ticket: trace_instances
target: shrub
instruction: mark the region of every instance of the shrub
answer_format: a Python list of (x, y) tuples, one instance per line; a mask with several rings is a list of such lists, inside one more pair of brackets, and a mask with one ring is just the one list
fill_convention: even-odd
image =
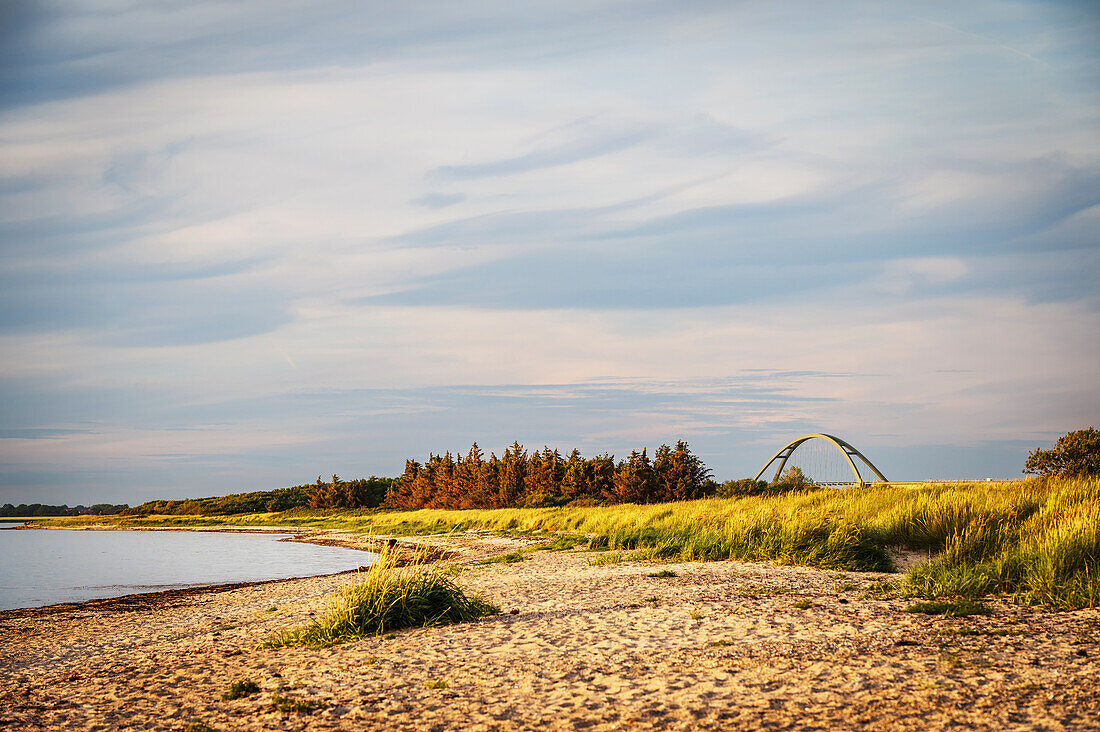
[(719, 485), (716, 491), (716, 495), (721, 498), (732, 498), (746, 496), (762, 495), (768, 492), (768, 483), (765, 481), (754, 480), (750, 478), (745, 478), (737, 480), (728, 480)]

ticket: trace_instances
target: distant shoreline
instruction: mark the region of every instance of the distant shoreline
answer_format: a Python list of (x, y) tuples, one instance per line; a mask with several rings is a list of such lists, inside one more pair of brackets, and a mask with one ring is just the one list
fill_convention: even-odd
[(76, 526), (65, 526), (25, 523), (19, 526), (5, 528), (12, 530), (59, 530), (82, 531), (147, 531), (152, 532), (177, 531), (219, 533), (268, 534), (287, 534), (281, 541), (339, 547), (374, 553), (381, 551), (383, 542), (377, 538), (333, 529), (318, 529), (279, 525), (265, 526), (241, 526), (227, 525), (205, 526), (121, 526), (113, 524), (88, 524)]

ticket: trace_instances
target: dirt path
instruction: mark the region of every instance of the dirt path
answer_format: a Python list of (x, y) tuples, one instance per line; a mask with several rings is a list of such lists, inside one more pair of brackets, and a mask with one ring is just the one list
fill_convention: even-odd
[[(181, 729), (194, 720), (219, 730), (484, 729), (930, 729), (954, 726), (993, 729), (1095, 729), (1100, 718), (1100, 612), (1050, 613), (997, 604), (993, 616), (954, 619), (903, 613), (908, 601), (878, 598), (866, 588), (888, 576), (730, 563), (588, 565), (595, 552), (533, 552), (521, 563), (479, 565), (471, 558), (514, 548), (507, 539), (451, 541), (457, 556), (468, 557), (461, 583), (494, 598), (505, 612), (472, 624), (408, 631), (324, 650), (257, 650), (254, 646), (278, 629), (296, 625), (325, 610), (324, 596), (349, 577), (321, 577), (0, 613), (0, 729)], [(270, 704), (274, 693), (326, 705), (313, 713), (278, 712)], [(232, 681), (243, 677), (259, 683), (261, 693), (233, 701), (220, 701)], [(649, 577), (661, 569), (673, 570), (676, 577)]]

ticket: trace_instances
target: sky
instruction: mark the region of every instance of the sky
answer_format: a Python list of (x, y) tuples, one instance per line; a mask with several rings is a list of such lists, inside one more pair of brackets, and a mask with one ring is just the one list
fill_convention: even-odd
[(117, 0), (37, 2), (7, 0), (0, 16), (0, 502), (129, 502), (276, 488), (330, 476), (397, 475), (409, 459), (480, 444), (487, 453), (513, 443), (617, 454), (685, 439), (720, 480), (750, 476), (787, 440), (809, 431), (839, 434), (893, 479), (1017, 477), (1028, 452), (1073, 429), (1100, 424), (1100, 8), (1095, 2), (526, 2), (281, 2)]

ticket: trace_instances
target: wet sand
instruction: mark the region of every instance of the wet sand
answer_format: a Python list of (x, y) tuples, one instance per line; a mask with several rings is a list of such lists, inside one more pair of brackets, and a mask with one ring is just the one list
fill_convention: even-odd
[[(495, 600), (505, 612), (473, 623), (430, 629), (414, 629), (323, 650), (255, 648), (272, 633), (324, 613), (327, 594), (351, 578), (340, 575), (162, 593), (0, 613), (0, 729), (183, 729), (193, 721), (221, 730), (418, 729), (905, 729), (1096, 729), (1100, 718), (1100, 611), (1056, 613), (995, 603), (992, 616), (953, 619), (902, 612), (911, 601), (882, 598), (867, 590), (873, 581), (899, 577), (724, 562), (671, 564), (629, 562), (590, 566), (593, 552), (533, 552), (520, 564), (477, 564), (478, 559), (522, 546), (509, 538), (432, 539), (464, 568), (460, 583)], [(325, 705), (310, 713), (276, 711), (271, 704), (273, 693)], [(261, 692), (232, 702), (220, 700), (234, 679), (255, 680)], [(676, 577), (649, 577), (666, 568)]]

